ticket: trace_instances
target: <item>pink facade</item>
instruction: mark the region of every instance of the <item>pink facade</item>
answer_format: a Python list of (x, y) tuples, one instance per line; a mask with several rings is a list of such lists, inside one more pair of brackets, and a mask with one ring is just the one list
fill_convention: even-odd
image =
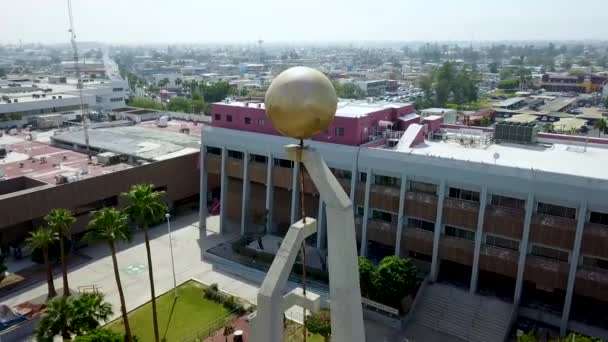
[(442, 126), (444, 119), (445, 118), (441, 116), (438, 116), (434, 117), (428, 117), (423, 119), (423, 124), (429, 125), (428, 126), (428, 131), (430, 132), (434, 132), (440, 129)]
[[(375, 109), (370, 107), (370, 112), (362, 115), (337, 114), (333, 122), (326, 132), (314, 136), (312, 140), (356, 146), (369, 142), (369, 136), (376, 133), (378, 125), (380, 120), (395, 122), (399, 116), (406, 115), (414, 111), (414, 105), (408, 104), (398, 108), (383, 108)], [(239, 102), (234, 103), (215, 103), (209, 106), (212, 119), (210, 126), (267, 134), (280, 135), (272, 126), (266, 114), (262, 104), (252, 103), (246, 105)]]

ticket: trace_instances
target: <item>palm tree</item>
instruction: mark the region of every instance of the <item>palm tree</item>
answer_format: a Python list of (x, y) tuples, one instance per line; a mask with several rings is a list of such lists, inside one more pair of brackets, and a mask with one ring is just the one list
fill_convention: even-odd
[(54, 336), (61, 335), (64, 341), (69, 340), (71, 336), (70, 328), (68, 322), (69, 318), (72, 316), (72, 308), (69, 299), (64, 297), (61, 297), (49, 302), (46, 311), (45, 315), (36, 328), (36, 336), (38, 341), (53, 341)]
[(607, 119), (601, 118), (595, 122), (594, 126), (597, 130), (598, 128), (598, 137), (600, 137), (602, 132), (604, 132), (608, 125), (608, 124), (606, 120)]
[(36, 336), (38, 341), (52, 341), (55, 336), (61, 335), (64, 341), (69, 340), (73, 334), (82, 335), (87, 333), (99, 327), (99, 321), (107, 321), (109, 317), (113, 314), (111, 304), (104, 301), (104, 294), (96, 293), (85, 293), (76, 298), (70, 298), (60, 297), (49, 302), (44, 316), (36, 328)]
[(44, 262), (46, 269), (47, 278), (48, 294), (47, 296), (49, 299), (55, 297), (57, 294), (55, 289), (53, 277), (52, 266), (49, 259), (49, 247), (58, 239), (56, 232), (46, 227), (44, 227), (30, 233), (30, 237), (26, 240), (32, 250), (39, 249), (42, 251)]
[(123, 196), (126, 196), (130, 204), (124, 210), (137, 225), (143, 229), (147, 254), (148, 267), (150, 283), (154, 331), (155, 335), (155, 341), (159, 342), (159, 335), (156, 304), (155, 297), (154, 282), (152, 260), (148, 232), (148, 225), (155, 222), (161, 221), (163, 216), (167, 211), (167, 206), (162, 202), (163, 191), (154, 191), (153, 185), (149, 184), (136, 184), (131, 187), (128, 193), (124, 193)]
[(125, 342), (132, 342), (132, 337), (126, 309), (125, 299), (121, 283), (116, 254), (115, 241), (130, 241), (132, 232), (128, 223), (128, 216), (117, 209), (111, 208), (107, 208), (93, 212), (94, 219), (89, 224), (89, 232), (83, 237), (87, 241), (103, 241), (107, 243), (111, 252), (115, 278), (121, 303), (121, 311), (125, 328)]
[(113, 315), (112, 305), (108, 302), (104, 302), (105, 296), (101, 293), (84, 293), (79, 298), (71, 300), (72, 314), (70, 327), (73, 332), (78, 335), (85, 334), (99, 327), (101, 321), (105, 322)]
[(66, 209), (59, 208), (57, 209), (53, 209), (49, 214), (44, 217), (48, 225), (53, 231), (57, 233), (60, 243), (60, 255), (63, 279), (63, 296), (67, 298), (70, 294), (67, 271), (67, 267), (65, 259), (64, 242), (64, 238), (70, 238), (70, 225), (74, 223), (75, 219), (72, 213)]

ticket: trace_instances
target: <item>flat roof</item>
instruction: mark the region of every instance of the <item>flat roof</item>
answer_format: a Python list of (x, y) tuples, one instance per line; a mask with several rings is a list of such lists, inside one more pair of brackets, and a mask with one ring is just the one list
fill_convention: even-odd
[(440, 114), (449, 112), (453, 112), (455, 111), (454, 109), (444, 108), (427, 108), (420, 111), (425, 113)]
[[(157, 160), (164, 159), (163, 157), (170, 154), (174, 154), (185, 149), (189, 151), (193, 148), (198, 151), (200, 144), (200, 138), (193, 135), (167, 130), (166, 131), (138, 125), (132, 126), (104, 128), (89, 130), (89, 139), (91, 147), (148, 160)], [(74, 130), (60, 133), (52, 137), (52, 140), (60, 143), (84, 145), (84, 136), (82, 130)]]
[(543, 107), (542, 105), (542, 109), (549, 112), (557, 112), (561, 110), (565, 107), (571, 104), (576, 101), (577, 101), (577, 97), (560, 97), (548, 102), (547, 101)]
[[(608, 167), (608, 148), (588, 146), (585, 152), (582, 146), (578, 146), (562, 144), (554, 144), (550, 146), (509, 144), (505, 143), (497, 144), (491, 144), (483, 148), (472, 148), (450, 140), (446, 141), (425, 141), (425, 143), (403, 151), (403, 152), (426, 156), (431, 156), (487, 164), (493, 164), (531, 170), (540, 170), (554, 173), (608, 180), (608, 175), (605, 171)], [(495, 152), (499, 155), (498, 160), (494, 159)]]
[(493, 105), (496, 107), (507, 107), (518, 103), (525, 100), (525, 97), (512, 97), (514, 98), (509, 98), (505, 100), (498, 102)]

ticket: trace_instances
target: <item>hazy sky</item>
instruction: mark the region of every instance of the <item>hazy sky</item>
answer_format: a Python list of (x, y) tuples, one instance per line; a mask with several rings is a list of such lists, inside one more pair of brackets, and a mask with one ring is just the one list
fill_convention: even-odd
[[(269, 42), (364, 40), (511, 40), (608, 39), (608, 0), (332, 0), (110, 0), (72, 0), (78, 41), (95, 41), (125, 43), (148, 43), (253, 42), (260, 37)], [(67, 7), (65, 0), (2, 0), (0, 15), (0, 43), (33, 42), (54, 43), (69, 41)]]

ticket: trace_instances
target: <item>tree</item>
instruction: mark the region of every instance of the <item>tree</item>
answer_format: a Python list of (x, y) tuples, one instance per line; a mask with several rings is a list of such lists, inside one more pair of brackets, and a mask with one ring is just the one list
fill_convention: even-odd
[(130, 241), (132, 232), (128, 223), (128, 216), (117, 209), (111, 208), (106, 208), (101, 210), (93, 212), (93, 219), (89, 224), (89, 232), (83, 237), (87, 241), (101, 241), (106, 242), (110, 250), (112, 258), (115, 279), (120, 299), (122, 316), (125, 329), (125, 341), (132, 342), (132, 337), (126, 309), (125, 299), (120, 277), (116, 254), (115, 241)]
[(512, 90), (516, 89), (519, 87), (520, 81), (517, 79), (509, 79), (505, 80), (502, 80), (499, 82), (498, 87), (499, 89)]
[(52, 268), (49, 258), (49, 249), (52, 244), (58, 239), (57, 233), (49, 228), (44, 227), (30, 233), (30, 237), (26, 240), (28, 244), (32, 250), (39, 249), (42, 251), (45, 266), (46, 270), (47, 282), (48, 291), (47, 298), (52, 298), (57, 295), (54, 284)]
[(224, 100), (228, 96), (231, 91), (231, 85), (227, 82), (216, 82), (208, 86), (202, 82), (199, 87), (203, 94), (204, 100), (208, 103), (212, 103)]
[(329, 309), (323, 309), (318, 312), (314, 313), (306, 318), (306, 328), (310, 333), (317, 334), (323, 336), (326, 342), (330, 341), (331, 331), (331, 320), (330, 313)]
[(606, 129), (607, 127), (607, 123), (606, 119), (602, 118), (601, 118), (594, 123), (594, 128), (598, 129), (598, 137), (600, 137), (602, 132), (603, 133)]
[(149, 239), (148, 230), (149, 224), (162, 220), (164, 214), (167, 212), (167, 208), (161, 199), (165, 192), (159, 191), (154, 191), (153, 185), (149, 184), (136, 184), (131, 187), (128, 193), (123, 194), (127, 199), (129, 204), (125, 209), (125, 211), (133, 221), (134, 221), (143, 229), (146, 249), (150, 282), (152, 310), (153, 316), (153, 322), (155, 337), (155, 341), (159, 342), (159, 335), (155, 293), (154, 286), (153, 269)]
[(102, 328), (98, 328), (91, 331), (83, 335), (79, 336), (74, 339), (74, 342), (122, 342), (126, 340), (119, 334), (111, 330)]
[(176, 78), (175, 80), (175, 84), (178, 86), (182, 84), (182, 82), (183, 82), (181, 78)]
[(376, 274), (374, 287), (377, 289), (376, 294), (377, 300), (389, 305), (394, 305), (399, 302), (409, 293), (414, 289), (417, 283), (417, 272), (416, 268), (409, 259), (404, 259), (397, 256), (389, 256), (382, 259), (377, 269)]
[(498, 73), (498, 63), (496, 62), (490, 62), (488, 65), (488, 66), (490, 73), (494, 73), (494, 74)]
[(337, 97), (345, 99), (362, 99), (366, 96), (362, 89), (352, 82), (344, 83), (337, 82), (333, 82), (334, 87), (336, 91)]
[(160, 102), (153, 99), (142, 97), (135, 97), (131, 99), (126, 103), (130, 106), (142, 108), (152, 109), (156, 109), (159, 110), (164, 108)]
[(104, 294), (96, 293), (86, 293), (76, 297), (63, 297), (57, 298), (49, 302), (44, 316), (36, 328), (36, 336), (38, 341), (52, 341), (54, 337), (60, 335), (64, 341), (69, 340), (73, 334), (80, 335), (86, 334), (99, 327), (99, 321), (106, 321), (113, 314), (111, 304), (104, 301)]
[(168, 85), (170, 81), (168, 78), (165, 78), (161, 79), (158, 83), (158, 84), (160, 87), (164, 87)]
[(543, 127), (543, 131), (546, 133), (555, 133), (555, 129), (553, 124), (551, 123), (545, 123)]
[(64, 242), (64, 238), (70, 239), (70, 226), (76, 221), (73, 215), (69, 210), (61, 208), (53, 209), (45, 218), (49, 227), (57, 234), (60, 244), (60, 256), (63, 280), (63, 296), (67, 298), (70, 294), (68, 280), (67, 267), (65, 257)]
[(358, 259), (359, 271), (359, 275), (361, 291), (362, 296), (369, 298), (371, 298), (374, 291), (373, 287), (376, 274), (376, 271), (374, 266), (368, 258), (361, 256)]

